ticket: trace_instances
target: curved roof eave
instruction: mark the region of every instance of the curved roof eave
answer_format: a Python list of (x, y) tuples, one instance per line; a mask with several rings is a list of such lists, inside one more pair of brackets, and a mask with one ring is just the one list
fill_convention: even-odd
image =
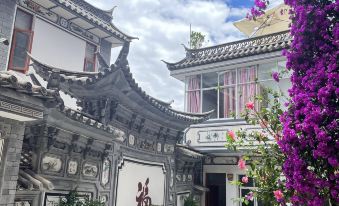
[[(143, 91), (136, 82), (129, 70), (128, 66), (124, 68), (113, 65), (109, 68), (106, 68), (103, 72), (93, 73), (89, 73), (83, 74), (83, 72), (71, 72), (71, 73), (66, 70), (53, 67), (47, 65), (40, 62), (37, 59), (30, 57), (33, 62), (33, 66), (36, 71), (43, 79), (48, 79), (54, 75), (52, 74), (57, 74), (61, 77), (60, 84), (60, 89), (61, 89), (68, 93), (71, 93), (71, 88), (73, 84), (83, 87), (87, 86), (92, 85), (109, 75), (109, 74), (117, 72), (119, 69), (123, 74), (130, 88), (136, 93), (146, 102), (158, 110), (172, 117), (186, 122), (199, 123), (204, 121), (208, 119), (210, 114), (214, 111), (211, 111), (206, 113), (198, 114), (188, 113), (175, 110), (176, 109), (171, 108), (169, 104), (150, 96)], [(76, 96), (76, 94), (71, 94), (71, 96)]]

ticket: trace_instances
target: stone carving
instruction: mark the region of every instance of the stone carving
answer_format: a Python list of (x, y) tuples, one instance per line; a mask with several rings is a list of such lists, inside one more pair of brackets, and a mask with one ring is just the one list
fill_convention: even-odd
[(164, 152), (167, 153), (173, 153), (174, 151), (174, 145), (166, 144), (164, 146)]
[(157, 143), (157, 151), (160, 152), (162, 151), (162, 144), (161, 143)]
[(226, 135), (228, 130), (210, 130), (206, 131), (199, 131), (198, 134), (198, 142), (200, 143), (217, 142), (225, 142), (226, 140)]
[(132, 145), (132, 147), (135, 143), (135, 139), (134, 135), (130, 134), (129, 137), (129, 145)]
[(138, 126), (138, 133), (142, 133), (141, 132), (144, 127), (145, 123), (145, 119), (144, 118), (140, 120), (140, 124)]
[(35, 110), (22, 106), (14, 104), (0, 100), (0, 109), (2, 109), (13, 112), (25, 115), (30, 117), (42, 119), (43, 117), (43, 112)]
[(101, 195), (103, 196), (99, 196), (101, 197), (99, 198), (101, 203), (105, 203), (104, 204), (108, 202), (108, 196), (106, 195)]
[(42, 164), (41, 162), (42, 170), (52, 172), (60, 172), (62, 168), (62, 161), (60, 157), (48, 155), (45, 155), (42, 159)]
[(192, 181), (193, 177), (190, 173), (188, 176), (187, 174), (187, 181)]
[(31, 202), (29, 201), (15, 201), (15, 206), (31, 206)]
[(110, 169), (111, 165), (110, 160), (106, 159), (103, 162), (102, 171), (102, 173), (101, 182), (104, 187), (109, 181)]
[(155, 151), (154, 144), (154, 142), (150, 142), (146, 140), (140, 140), (139, 147), (141, 149), (151, 151)]
[(90, 163), (86, 162), (83, 166), (82, 172), (84, 176), (89, 177), (96, 177), (98, 173), (98, 168), (96, 164), (94, 163)]
[(65, 28), (68, 28), (69, 23), (68, 22), (66, 19), (61, 17), (60, 20), (60, 25)]
[(176, 180), (177, 182), (181, 182), (182, 181), (181, 176), (182, 175), (178, 174), (176, 176)]
[(68, 163), (67, 173), (73, 175), (75, 175), (77, 173), (78, 169), (78, 162), (74, 160), (70, 160)]
[(124, 142), (125, 138), (126, 140), (126, 136), (125, 132), (119, 129), (115, 128), (114, 131), (114, 135), (116, 139), (122, 142)]
[(54, 146), (54, 144), (56, 141), (56, 136), (58, 135), (59, 131), (59, 129), (52, 127), (48, 127), (47, 130), (47, 139), (48, 137), (47, 146), (48, 151), (53, 144)]

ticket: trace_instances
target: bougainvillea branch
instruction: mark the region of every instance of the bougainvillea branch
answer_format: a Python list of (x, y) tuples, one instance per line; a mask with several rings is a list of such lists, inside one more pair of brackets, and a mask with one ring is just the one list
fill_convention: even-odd
[(292, 20), (291, 33), (293, 40), (289, 50), (285, 52), (287, 59), (287, 68), (293, 71), (291, 79), (293, 87), (289, 90), (291, 98), (288, 110), (281, 118), (283, 125), (283, 138), (278, 142), (282, 151), (287, 157), (283, 165), (283, 170), (287, 180), (286, 186), (293, 194), (291, 200), (294, 205), (305, 205), (316, 206), (328, 204), (337, 205), (339, 201), (339, 146), (338, 135), (339, 104), (338, 100), (339, 92), (338, 86), (339, 82), (338, 67), (339, 25), (338, 21), (339, 7), (339, 1), (335, 0), (285, 0), (285, 3), (291, 7), (291, 16)]

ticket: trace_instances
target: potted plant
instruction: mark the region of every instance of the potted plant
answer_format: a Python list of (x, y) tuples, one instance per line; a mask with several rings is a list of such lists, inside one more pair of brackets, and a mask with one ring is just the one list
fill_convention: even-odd
[(191, 195), (187, 197), (186, 197), (184, 201), (184, 206), (197, 206), (197, 203), (194, 199), (192, 195)]

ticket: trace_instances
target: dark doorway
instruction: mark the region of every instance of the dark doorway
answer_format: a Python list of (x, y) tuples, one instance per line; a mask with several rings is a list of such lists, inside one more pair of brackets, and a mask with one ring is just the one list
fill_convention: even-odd
[(206, 193), (206, 206), (226, 206), (226, 174), (224, 173), (207, 173), (206, 176), (206, 186), (210, 191)]

